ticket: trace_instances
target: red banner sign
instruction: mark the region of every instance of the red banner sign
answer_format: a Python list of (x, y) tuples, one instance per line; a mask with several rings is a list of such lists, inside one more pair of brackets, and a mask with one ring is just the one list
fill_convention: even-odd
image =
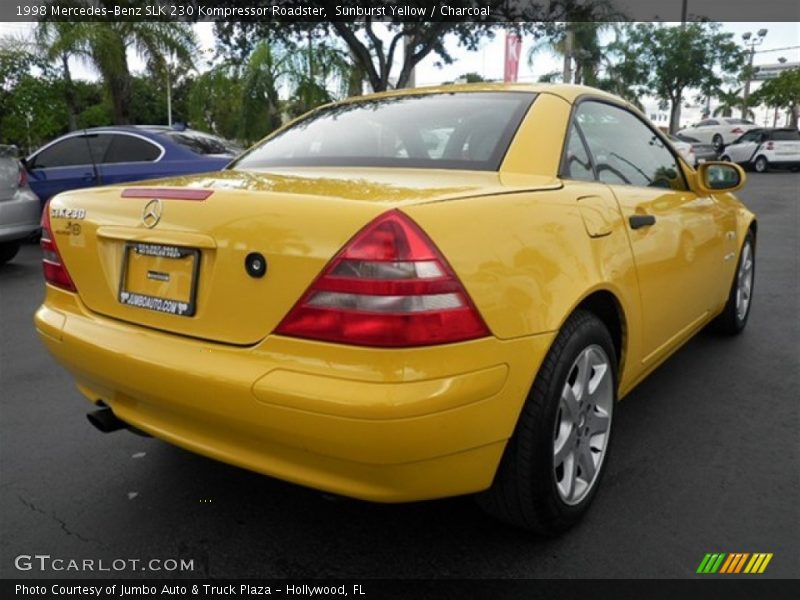
[(517, 81), (519, 61), (521, 49), (521, 39), (519, 35), (511, 33), (506, 35), (505, 52), (505, 62), (504, 81), (508, 83), (512, 83)]

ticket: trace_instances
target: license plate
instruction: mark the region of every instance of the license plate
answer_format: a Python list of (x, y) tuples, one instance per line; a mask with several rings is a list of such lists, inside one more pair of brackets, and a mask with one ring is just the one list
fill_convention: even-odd
[(125, 247), (118, 298), (120, 303), (131, 306), (179, 316), (194, 316), (196, 307), (196, 290), (200, 259), (200, 253), (197, 249), (157, 244), (128, 242)]

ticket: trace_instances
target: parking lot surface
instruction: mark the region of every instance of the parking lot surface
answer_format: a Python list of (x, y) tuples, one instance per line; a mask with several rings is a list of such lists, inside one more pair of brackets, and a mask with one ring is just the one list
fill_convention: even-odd
[[(544, 578), (611, 577), (692, 577), (707, 552), (769, 552), (775, 555), (762, 577), (800, 577), (800, 372), (798, 279), (800, 256), (800, 173), (750, 174), (748, 186), (738, 194), (760, 218), (753, 311), (746, 332), (733, 340), (703, 331), (630, 394), (618, 407), (608, 470), (593, 507), (578, 527), (554, 541), (537, 538), (489, 520), (468, 497), (402, 505), (378, 505), (333, 497), (205, 459), (159, 441), (122, 431), (103, 436), (83, 416), (91, 407), (74, 387), (71, 377), (51, 360), (38, 340), (31, 319), (43, 296), (39, 248), (28, 244), (17, 259), (0, 269), (0, 577), (13, 577), (351, 577), (521, 577)], [(186, 572), (143, 571), (101, 572), (17, 570), (14, 557), (37, 554), (75, 560), (156, 559), (193, 560), (194, 571)]]

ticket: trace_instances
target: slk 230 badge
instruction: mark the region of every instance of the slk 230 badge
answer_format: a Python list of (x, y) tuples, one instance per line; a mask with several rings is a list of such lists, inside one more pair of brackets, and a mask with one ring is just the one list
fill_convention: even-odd
[(85, 219), (86, 214), (86, 210), (82, 208), (68, 208), (54, 207), (50, 209), (50, 214), (51, 218), (57, 218), (75, 220), (80, 220)]

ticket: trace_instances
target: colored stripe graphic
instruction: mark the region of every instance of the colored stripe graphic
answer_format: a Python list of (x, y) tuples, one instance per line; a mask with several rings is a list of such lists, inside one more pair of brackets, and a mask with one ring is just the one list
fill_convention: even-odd
[(726, 556), (726, 553), (720, 553), (717, 559), (711, 567), (709, 571), (711, 574), (716, 573), (720, 566)]
[(773, 553), (769, 553), (767, 554), (766, 554), (765, 558), (760, 567), (758, 572), (759, 574), (764, 572), (767, 566), (771, 560), (773, 556)]
[(744, 553), (741, 557), (737, 564), (735, 568), (735, 573), (740, 573), (746, 561), (750, 555), (749, 553)]
[(705, 568), (711, 557), (711, 553), (707, 553), (704, 557), (697, 569), (695, 573), (703, 573), (705, 572)]
[(730, 553), (720, 569), (720, 573), (729, 573), (731, 566), (735, 563), (739, 556), (738, 554)]
[(696, 571), (699, 574), (737, 574), (743, 572), (749, 574), (762, 574), (773, 557), (773, 553), (706, 553)]

